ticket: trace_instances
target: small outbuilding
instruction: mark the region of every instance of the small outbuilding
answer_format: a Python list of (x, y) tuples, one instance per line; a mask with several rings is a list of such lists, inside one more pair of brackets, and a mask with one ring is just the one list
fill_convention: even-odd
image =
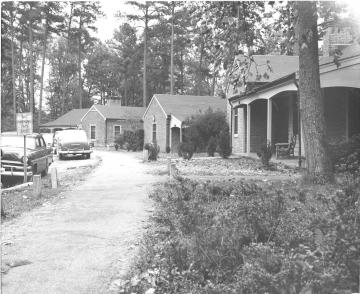
[(177, 95), (176, 95), (164, 94), (155, 94), (152, 98), (143, 116), (144, 126), (144, 143), (156, 142), (159, 146), (161, 152), (165, 152), (169, 147), (172, 152), (176, 152), (182, 139), (183, 122), (192, 116), (203, 113), (210, 109), (214, 111), (219, 111), (226, 112), (226, 100), (218, 97), (210, 96)]
[(53, 121), (48, 122), (41, 125), (40, 128), (50, 130), (51, 134), (52, 133), (58, 130), (71, 129), (77, 129), (80, 125), (82, 116), (90, 109), (86, 108), (88, 109), (74, 109), (61, 116)]
[(64, 129), (83, 129), (87, 134), (88, 139), (96, 146), (100, 146), (113, 145), (116, 137), (123, 133), (126, 130), (134, 131), (138, 129), (143, 129), (143, 123), (142, 118), (145, 108), (141, 107), (123, 106), (119, 103), (111, 103), (111, 102), (105, 105), (96, 104), (86, 109), (74, 109), (55, 120), (41, 125), (41, 129), (47, 129), (53, 132)]

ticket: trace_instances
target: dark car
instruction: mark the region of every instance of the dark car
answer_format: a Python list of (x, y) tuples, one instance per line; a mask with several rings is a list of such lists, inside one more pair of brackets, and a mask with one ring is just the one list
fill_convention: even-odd
[(92, 152), (87, 137), (85, 130), (63, 130), (56, 133), (57, 150), (56, 152), (61, 160), (67, 156), (71, 156), (80, 155), (88, 159), (89, 159)]
[(27, 165), (26, 171), (28, 178), (35, 174), (39, 174), (46, 175), (49, 167), (53, 160), (51, 149), (47, 147), (43, 138), (40, 134), (31, 134), (26, 136), (26, 159), (24, 157), (24, 136), (11, 133), (2, 133), (0, 137), (1, 159), (1, 176), (24, 176), (24, 160), (26, 160)]

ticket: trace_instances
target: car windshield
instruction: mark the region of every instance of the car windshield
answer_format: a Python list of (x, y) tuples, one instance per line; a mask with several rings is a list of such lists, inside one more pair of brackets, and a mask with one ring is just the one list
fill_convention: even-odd
[[(22, 136), (0, 136), (0, 146), (3, 147), (24, 147), (24, 137)], [(26, 140), (26, 147), (31, 149), (35, 149), (35, 141), (33, 137), (27, 137)]]
[(68, 131), (64, 131), (60, 132), (58, 136), (59, 140), (60, 141), (64, 143), (75, 142), (87, 142), (87, 137), (85, 131), (75, 130)]

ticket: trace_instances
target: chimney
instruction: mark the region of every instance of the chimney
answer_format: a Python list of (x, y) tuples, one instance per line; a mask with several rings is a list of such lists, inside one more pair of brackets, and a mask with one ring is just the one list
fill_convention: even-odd
[(115, 105), (120, 106), (122, 105), (121, 98), (116, 96), (112, 96), (107, 98), (107, 101), (106, 105), (108, 106)]
[(335, 52), (335, 50), (339, 49), (341, 50), (350, 45), (353, 39), (351, 32), (349, 27), (337, 28), (339, 27), (330, 27), (326, 29), (326, 32), (323, 39), (323, 56), (333, 56)]

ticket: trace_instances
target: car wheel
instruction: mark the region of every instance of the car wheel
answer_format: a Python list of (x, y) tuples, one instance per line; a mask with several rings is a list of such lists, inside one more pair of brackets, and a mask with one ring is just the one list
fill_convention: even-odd
[(85, 157), (86, 159), (90, 159), (90, 154), (86, 154)]

